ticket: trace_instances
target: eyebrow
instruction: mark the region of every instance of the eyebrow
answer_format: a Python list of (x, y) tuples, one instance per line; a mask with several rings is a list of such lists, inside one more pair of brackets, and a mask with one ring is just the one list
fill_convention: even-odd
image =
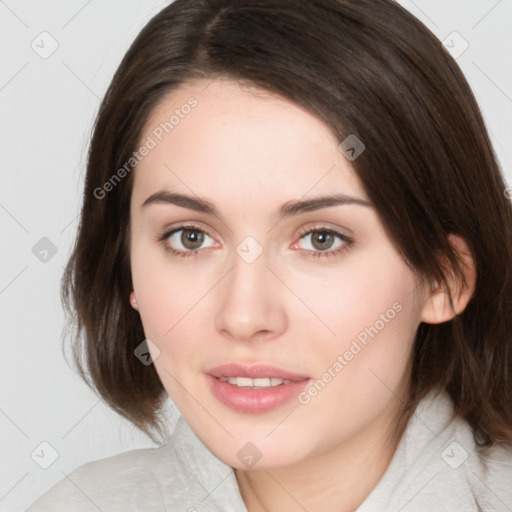
[[(280, 210), (280, 218), (288, 217), (302, 213), (310, 212), (329, 207), (341, 205), (357, 205), (369, 207), (373, 206), (372, 201), (340, 194), (335, 194), (306, 200), (299, 200), (289, 201), (282, 206)], [(154, 193), (145, 200), (141, 206), (143, 208), (151, 204), (171, 204), (199, 212), (220, 217), (219, 213), (215, 206), (208, 200), (183, 194), (163, 190)]]
[(281, 210), (281, 218), (287, 217), (305, 212), (309, 212), (329, 207), (341, 205), (357, 205), (371, 207), (374, 205), (368, 200), (362, 199), (341, 194), (334, 194), (332, 195), (305, 200), (290, 201), (284, 204)]
[(185, 208), (211, 215), (218, 216), (218, 211), (212, 203), (204, 199), (194, 197), (182, 194), (165, 191), (158, 191), (151, 195), (142, 203), (141, 207), (143, 208), (151, 204), (173, 204)]

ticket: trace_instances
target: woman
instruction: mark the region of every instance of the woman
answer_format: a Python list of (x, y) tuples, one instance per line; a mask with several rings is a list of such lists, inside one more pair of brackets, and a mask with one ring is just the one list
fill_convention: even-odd
[(508, 510), (512, 508), (512, 386), (510, 382), (512, 313), (512, 209), (479, 109), (460, 70), (438, 40), (410, 14), (390, 0), (323, 0), (314, 2), (283, 0), (177, 0), (154, 17), (138, 36), (122, 62), (100, 108), (90, 148), (80, 229), (63, 282), (64, 299), (77, 320), (76, 360), (83, 376), (115, 410), (153, 437), (166, 431), (158, 412), (168, 396), (183, 414), (167, 444), (158, 449), (133, 451), (80, 467), (37, 501), (29, 510), (82, 510), (285, 511)]

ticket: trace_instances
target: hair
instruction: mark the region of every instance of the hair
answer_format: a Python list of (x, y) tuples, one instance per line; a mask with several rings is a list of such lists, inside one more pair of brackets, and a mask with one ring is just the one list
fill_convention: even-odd
[(115, 410), (148, 435), (162, 432), (160, 411), (167, 396), (153, 365), (142, 365), (133, 352), (145, 337), (140, 317), (128, 303), (132, 288), (129, 247), (130, 203), (134, 173), (129, 174), (100, 199), (96, 192), (133, 156), (152, 111), (174, 90), (198, 79), (224, 78), (255, 86), (296, 103), (323, 121), (341, 142), (354, 133), (367, 147), (352, 165), (396, 249), (416, 274), (430, 283), (442, 283), (451, 295), (448, 272), (462, 287), (465, 283), (462, 263), (446, 237), (453, 232), (465, 239), (474, 260), (477, 275), (474, 294), (464, 311), (445, 323), (419, 325), (411, 357), (408, 396), (404, 409), (410, 411), (436, 386), (446, 389), (454, 404), (454, 413), (468, 421), (480, 446), (512, 443), (512, 206), (479, 107), (458, 65), (435, 36), (412, 15), (392, 0), (176, 0), (151, 19), (138, 35), (121, 62), (99, 108), (89, 149), (80, 223), (75, 244), (62, 280), (62, 300), (74, 327), (72, 352), (79, 374)]

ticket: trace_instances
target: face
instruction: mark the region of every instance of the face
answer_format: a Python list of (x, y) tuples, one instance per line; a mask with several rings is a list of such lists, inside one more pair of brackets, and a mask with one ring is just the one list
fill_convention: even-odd
[[(226, 80), (188, 84), (170, 94), (153, 112), (141, 139), (151, 147), (134, 172), (130, 230), (134, 306), (139, 312), (158, 374), (168, 394), (197, 435), (216, 456), (235, 468), (247, 468), (246, 452), (259, 458), (258, 468), (286, 467), (336, 450), (359, 438), (374, 439), (396, 412), (408, 364), (426, 293), (392, 244), (347, 158), (339, 149), (339, 143), (324, 123), (292, 102)], [(232, 379), (250, 376), (258, 380)]]

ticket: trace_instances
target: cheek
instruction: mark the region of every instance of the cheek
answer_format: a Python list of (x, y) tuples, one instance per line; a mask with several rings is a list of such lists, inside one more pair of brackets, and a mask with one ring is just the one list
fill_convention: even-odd
[(420, 309), (415, 291), (416, 281), (414, 275), (396, 253), (386, 250), (359, 259), (347, 272), (333, 273), (329, 282), (315, 294), (309, 294), (309, 305), (316, 310), (323, 321), (335, 334), (329, 333), (326, 327), (321, 339), (310, 352), (317, 370), (315, 389), (303, 397), (303, 402), (311, 411), (316, 410), (320, 419), (322, 410), (329, 409), (335, 419), (347, 425), (360, 426), (374, 418), (384, 410), (385, 404), (396, 400), (409, 361), (414, 338), (419, 323)]
[[(401, 331), (405, 324), (418, 322), (417, 315), (413, 302), (416, 283), (414, 275), (399, 256), (387, 244), (349, 256), (337, 266), (306, 274), (289, 276), (289, 282), (293, 282), (297, 294), (315, 317), (315, 326), (322, 338), (322, 344), (327, 350), (342, 349), (361, 333), (360, 339), (364, 342), (365, 332), (369, 337), (368, 330), (374, 326), (381, 332), (394, 330)], [(294, 321), (301, 323), (301, 318), (298, 314)]]
[[(414, 275), (395, 252), (386, 248), (379, 252), (372, 251), (351, 261), (349, 265), (320, 279), (316, 276), (309, 282), (304, 282), (296, 293), (305, 298), (309, 307), (317, 316), (316, 326), (318, 343), (308, 349), (317, 371), (316, 377), (322, 380), (329, 380), (328, 391), (322, 392), (324, 400), (346, 400), (351, 402), (349, 409), (359, 409), (359, 404), (372, 403), (372, 399), (390, 395), (390, 389), (397, 389), (406, 370), (415, 334), (419, 324), (420, 310), (415, 292), (416, 280)], [(300, 315), (294, 320), (300, 323)]]
[(160, 350), (159, 356), (155, 360), (155, 366), (163, 381), (170, 380), (165, 370), (174, 375), (183, 371), (187, 366), (184, 362), (190, 363), (197, 359), (197, 340), (204, 339), (204, 334), (209, 327), (211, 331), (211, 319), (206, 316), (203, 305), (215, 283), (211, 269), (203, 269), (197, 272), (197, 265), (192, 273), (185, 262), (172, 262), (163, 248), (156, 250), (133, 244), (131, 258), (132, 280), (138, 303), (139, 311), (146, 338), (150, 339)]

